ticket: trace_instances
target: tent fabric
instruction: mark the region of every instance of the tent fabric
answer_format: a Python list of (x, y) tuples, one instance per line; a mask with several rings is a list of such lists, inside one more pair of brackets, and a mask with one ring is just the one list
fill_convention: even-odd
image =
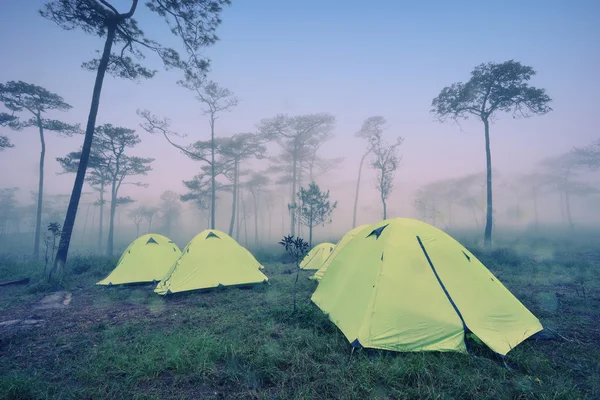
[(335, 257), (351, 239), (364, 229), (371, 225), (365, 224), (354, 228), (345, 234), (335, 246), (334, 250), (330, 254), (319, 269), (308, 279), (320, 281), (327, 270), (332, 261)]
[(300, 264), (300, 268), (306, 270), (318, 270), (329, 256), (335, 248), (334, 244), (325, 242), (320, 244), (316, 246), (305, 256)]
[(154, 282), (160, 281), (182, 253), (179, 247), (168, 238), (162, 235), (153, 233), (141, 236), (132, 242), (122, 254), (114, 270), (104, 279), (98, 282), (97, 285), (113, 285), (133, 283)]
[(193, 290), (213, 288), (221, 286), (231, 286), (255, 284), (269, 281), (268, 279), (260, 270), (261, 265), (252, 255), (249, 251), (240, 245), (232, 238), (222, 231), (208, 229), (195, 236), (184, 249), (181, 256), (158, 284), (154, 291), (162, 295)]
[(313, 301), (343, 333), (354, 346), (400, 351), (466, 351), (466, 335), (473, 334), (495, 352), (503, 356), (524, 340), (543, 329), (538, 319), (469, 251), (446, 233), (424, 222), (406, 218), (396, 218), (383, 221), (363, 230), (345, 245), (332, 261), (312, 297)]

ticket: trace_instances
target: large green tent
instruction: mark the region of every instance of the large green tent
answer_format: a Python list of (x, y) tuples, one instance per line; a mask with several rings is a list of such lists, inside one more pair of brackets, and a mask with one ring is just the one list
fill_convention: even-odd
[(333, 250), (335, 246), (334, 244), (325, 242), (318, 245), (308, 252), (309, 253), (305, 256), (300, 264), (300, 268), (304, 270), (318, 270), (323, 264), (327, 258)]
[(240, 245), (232, 238), (222, 231), (208, 229), (195, 236), (184, 249), (181, 256), (158, 284), (154, 291), (162, 295), (186, 291), (211, 288), (222, 286), (231, 286), (255, 284), (269, 281), (267, 277), (260, 271), (261, 264), (253, 257), (251, 253)]
[(363, 229), (364, 229), (370, 225), (366, 224), (354, 228), (348, 232), (339, 240), (334, 249), (323, 263), (322, 265), (309, 279), (320, 281), (327, 270), (329, 266), (335, 257), (351, 239), (359, 233)]
[(154, 282), (160, 281), (175, 262), (180, 257), (181, 252), (177, 245), (168, 238), (159, 234), (146, 234), (133, 241), (122, 254), (114, 270), (104, 279), (97, 283), (97, 285), (112, 285), (133, 283)]
[(312, 297), (312, 301), (336, 324), (353, 346), (401, 351), (467, 351), (467, 334), (473, 334), (499, 355), (503, 355), (527, 338), (543, 329), (538, 319), (469, 251), (446, 233), (421, 221), (397, 217), (374, 224), (349, 241), (332, 261)]

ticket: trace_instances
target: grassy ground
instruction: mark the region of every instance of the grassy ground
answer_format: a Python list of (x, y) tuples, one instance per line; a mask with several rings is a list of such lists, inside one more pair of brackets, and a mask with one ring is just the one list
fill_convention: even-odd
[[(362, 350), (351, 353), (351, 347), (341, 333), (308, 299), (316, 286), (304, 272), (299, 282), (299, 312), (291, 316), (291, 290), (294, 276), (289, 265), (274, 261), (264, 262), (271, 284), (247, 289), (233, 288), (161, 298), (147, 286), (102, 288), (92, 285), (111, 270), (115, 259), (89, 257), (72, 259), (67, 269), (69, 273), (60, 286), (46, 284), (40, 277), (41, 266), (8, 258), (0, 259), (0, 279), (18, 276), (34, 276), (30, 285), (2, 287), (0, 291), (0, 323), (21, 318), (31, 321), (0, 327), (0, 398), (302, 398), (392, 398), (396, 399), (437, 398), (483, 399), (526, 398), (557, 399), (600, 398), (600, 251), (592, 247), (513, 243), (513, 248), (502, 248), (489, 252), (472, 250), (546, 326), (561, 334), (565, 339), (527, 341), (508, 353), (508, 367), (480, 347), (473, 355), (446, 353), (394, 353)], [(42, 303), (50, 294), (59, 299), (54, 303)], [(62, 304), (67, 293), (72, 295), (69, 305)]]

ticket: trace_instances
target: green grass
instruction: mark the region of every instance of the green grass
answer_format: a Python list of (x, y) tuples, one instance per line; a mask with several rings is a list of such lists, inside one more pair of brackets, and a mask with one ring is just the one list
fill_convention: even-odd
[[(556, 249), (541, 257), (527, 245), (517, 246), (498, 248), (490, 252), (473, 249), (476, 254), (545, 325), (565, 336), (567, 340), (526, 341), (509, 353), (507, 366), (481, 347), (475, 347), (474, 354), (440, 353), (396, 353), (367, 350), (351, 352), (351, 347), (339, 330), (308, 300), (317, 283), (307, 279), (309, 272), (303, 272), (299, 284), (299, 308), (296, 315), (291, 315), (291, 296), (294, 275), (288, 273), (290, 266), (277, 261), (281, 256), (263, 255), (272, 259), (264, 264), (271, 284), (247, 289), (233, 288), (185, 294), (165, 298), (155, 295), (149, 286), (104, 288), (93, 285), (109, 272), (115, 260), (99, 257), (72, 258), (65, 276), (58, 284), (46, 285), (39, 272), (43, 265), (14, 261), (1, 262), (0, 279), (16, 275), (32, 275), (30, 285), (9, 287), (0, 292), (0, 321), (33, 315), (46, 321), (42, 327), (11, 331), (0, 327), (0, 398), (22, 399), (39, 398), (79, 399), (84, 398), (276, 398), (487, 399), (559, 399), (600, 398), (600, 283), (595, 248), (556, 245)], [(37, 311), (30, 308), (49, 292), (58, 289), (73, 292), (72, 304), (63, 310)]]

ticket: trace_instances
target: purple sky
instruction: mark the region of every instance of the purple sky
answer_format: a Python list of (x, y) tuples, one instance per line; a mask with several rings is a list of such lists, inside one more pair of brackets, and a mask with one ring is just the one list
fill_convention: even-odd
[[(485, 160), (482, 124), (468, 121), (462, 127), (434, 122), (429, 112), (431, 100), (445, 86), (457, 81), (466, 81), (472, 68), (481, 62), (515, 59), (539, 71), (531, 84), (545, 88), (554, 100), (552, 114), (516, 121), (504, 114), (491, 128), (494, 166), (505, 173), (532, 168), (539, 159), (588, 143), (599, 138), (597, 124), (600, 60), (600, 1), (514, 1), (492, 2), (470, 1), (376, 2), (368, 8), (365, 1), (326, 1), (237, 0), (223, 13), (223, 23), (217, 32), (221, 40), (205, 52), (212, 60), (211, 78), (236, 93), (242, 102), (233, 112), (222, 116), (217, 125), (218, 136), (253, 130), (259, 120), (280, 113), (299, 114), (328, 111), (337, 117), (336, 138), (324, 146), (321, 156), (345, 157), (344, 167), (325, 176), (335, 198), (343, 182), (354, 183), (357, 166), (364, 144), (353, 136), (365, 118), (381, 114), (389, 120), (388, 136), (404, 136), (402, 168), (397, 172), (398, 196), (428, 181), (483, 170)], [(0, 6), (0, 81), (21, 80), (37, 84), (63, 96), (74, 108), (69, 112), (52, 116), (69, 122), (85, 124), (95, 75), (78, 67), (100, 49), (103, 41), (78, 31), (64, 31), (35, 12), (45, 2), (34, 0), (3, 0)], [(161, 70), (154, 79), (139, 84), (107, 77), (104, 87), (98, 121), (138, 129), (137, 108), (146, 108), (172, 119), (174, 130), (189, 133), (184, 142), (209, 138), (208, 124), (192, 94), (174, 84), (180, 74)], [(142, 194), (155, 198), (164, 190), (184, 191), (181, 181), (193, 177), (199, 166), (168, 146), (163, 138), (138, 130), (144, 141), (132, 153), (156, 158), (153, 171), (146, 180), (152, 183)], [(34, 128), (19, 133), (7, 132), (16, 147), (0, 153), (0, 187), (20, 186), (24, 191), (36, 189), (39, 140)], [(54, 159), (80, 147), (83, 137), (65, 139), (48, 132), (46, 187), (49, 193), (70, 192), (74, 176), (56, 176), (60, 169)], [(177, 44), (160, 21), (143, 11), (136, 15), (144, 32), (156, 40)], [(161, 69), (156, 57), (148, 55), (148, 66)], [(125, 188), (123, 194), (142, 196), (138, 189)], [(113, 2), (124, 11), (129, 2), (121, 0)], [(368, 173), (365, 187), (373, 192)], [(410, 198), (398, 198), (400, 203), (410, 204)], [(365, 193), (365, 199), (376, 198), (375, 193)]]

